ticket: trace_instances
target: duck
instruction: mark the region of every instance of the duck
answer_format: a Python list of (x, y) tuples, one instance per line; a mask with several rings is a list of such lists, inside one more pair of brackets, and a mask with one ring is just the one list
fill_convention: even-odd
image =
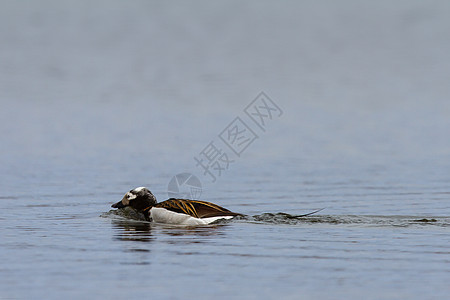
[(237, 216), (243, 216), (242, 214), (236, 213), (210, 202), (197, 200), (181, 199), (172, 198), (158, 203), (155, 197), (147, 187), (138, 187), (126, 193), (120, 201), (111, 205), (112, 208), (122, 209), (128, 206), (133, 208), (139, 212), (143, 213), (146, 220), (150, 222), (178, 225), (186, 225), (190, 226), (210, 224), (219, 220), (224, 220), (231, 219)]

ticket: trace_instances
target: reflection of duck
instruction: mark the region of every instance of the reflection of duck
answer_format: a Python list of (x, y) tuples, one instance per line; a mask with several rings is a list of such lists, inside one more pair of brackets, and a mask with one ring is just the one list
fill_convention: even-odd
[[(129, 242), (142, 242), (146, 243), (153, 242), (154, 240), (162, 235), (167, 235), (175, 238), (168, 239), (167, 242), (171, 244), (196, 244), (205, 242), (210, 237), (214, 237), (223, 236), (223, 225), (213, 226), (180, 226), (168, 224), (152, 224), (148, 222), (142, 222), (123, 219), (113, 219), (112, 223), (114, 230), (114, 238), (117, 240)], [(148, 249), (137, 246), (138, 247), (129, 248), (125, 251), (136, 252), (148, 252)]]
[(153, 239), (151, 232), (151, 227), (149, 223), (143, 222), (131, 222), (124, 220), (112, 220), (112, 224), (118, 229), (116, 233), (116, 238), (120, 240), (129, 241), (151, 242)]
[(235, 213), (217, 205), (209, 202), (196, 200), (178, 199), (172, 198), (163, 202), (157, 203), (155, 196), (145, 187), (140, 187), (132, 190), (125, 194), (122, 200), (112, 205), (113, 208), (123, 208), (129, 206), (143, 213), (147, 221), (153, 221), (159, 223), (163, 223), (181, 225), (205, 225), (221, 219), (230, 219), (241, 214)]

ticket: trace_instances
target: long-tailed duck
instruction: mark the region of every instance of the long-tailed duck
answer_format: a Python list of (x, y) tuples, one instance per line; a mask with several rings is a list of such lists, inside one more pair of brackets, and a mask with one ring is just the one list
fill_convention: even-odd
[(203, 225), (211, 223), (221, 219), (230, 219), (241, 214), (232, 212), (224, 208), (212, 203), (204, 201), (171, 198), (158, 204), (155, 197), (146, 187), (138, 187), (126, 193), (122, 200), (112, 205), (113, 208), (122, 208), (129, 206), (144, 214), (147, 221), (152, 221), (158, 223), (162, 223), (182, 225)]

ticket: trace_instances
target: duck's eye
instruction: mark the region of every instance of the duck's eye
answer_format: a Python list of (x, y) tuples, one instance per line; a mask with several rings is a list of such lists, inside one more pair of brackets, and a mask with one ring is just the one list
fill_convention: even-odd
[(135, 195), (131, 193), (127, 193), (126, 196), (128, 200), (132, 200), (136, 198), (136, 195)]

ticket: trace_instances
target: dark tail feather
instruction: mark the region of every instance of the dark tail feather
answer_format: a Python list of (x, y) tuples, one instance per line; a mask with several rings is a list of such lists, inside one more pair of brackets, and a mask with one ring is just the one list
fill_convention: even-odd
[(299, 215), (298, 215), (293, 216), (297, 218), (299, 217), (303, 217), (311, 215), (321, 211), (325, 209), (326, 208), (323, 208), (319, 209), (315, 211), (305, 214)]

